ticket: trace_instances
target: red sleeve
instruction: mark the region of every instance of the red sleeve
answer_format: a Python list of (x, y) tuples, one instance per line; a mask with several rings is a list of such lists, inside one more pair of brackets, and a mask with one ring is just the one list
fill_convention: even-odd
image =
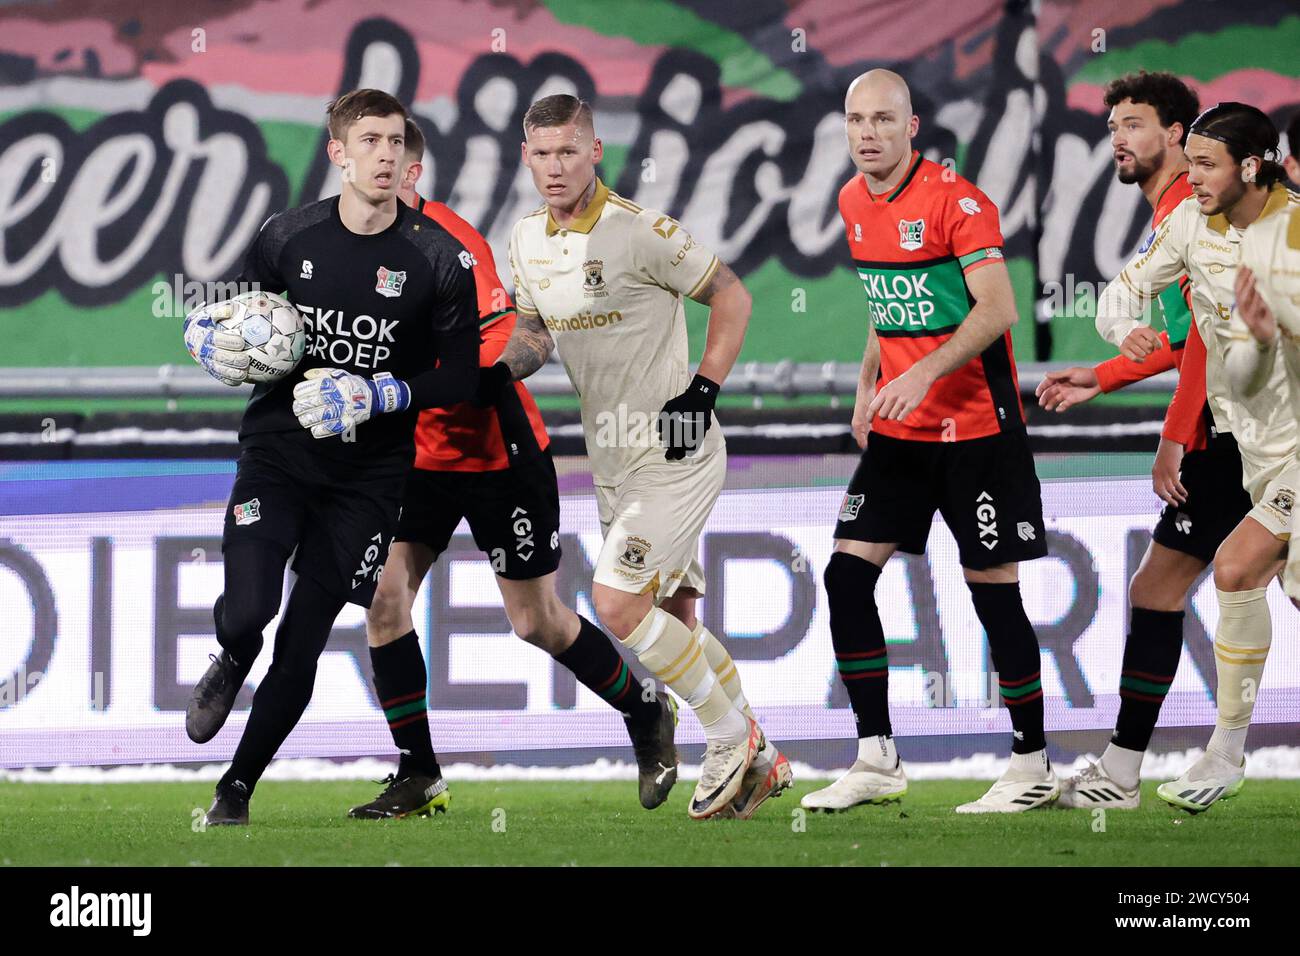
[(437, 222), (462, 244), (474, 259), (473, 273), (475, 281), (481, 328), (508, 315), (513, 315), (513, 304), (498, 276), (491, 248), (483, 236), (469, 223), (444, 204), (427, 200), (421, 209), (422, 213)]
[(1001, 248), (1003, 244), (998, 210), (991, 200), (977, 188), (962, 179), (949, 188), (946, 204), (948, 241), (953, 255), (957, 257), (964, 271), (968, 272), (994, 261), (1002, 261)]
[(501, 357), (515, 327), (517, 319), (515, 313), (511, 312), (504, 317), (482, 328), (480, 332), (481, 341), (480, 352), (480, 366), (486, 368), (491, 367)]
[(850, 222), (855, 218), (851, 210), (853, 189), (862, 187), (855, 187), (855, 181), (858, 177), (857, 173), (849, 181), (842, 186), (837, 196), (837, 207), (843, 223), (845, 236), (851, 250), (853, 249), (853, 239)]
[(1161, 346), (1141, 363), (1133, 361), (1121, 354), (1094, 367), (1102, 393), (1110, 393), (1130, 384), (1169, 370), (1175, 367), (1175, 353), (1171, 346), (1166, 332), (1160, 332)]
[(1165, 418), (1162, 437), (1179, 443), (1189, 450), (1203, 445), (1202, 413), (1206, 400), (1206, 348), (1200, 335), (1197, 324), (1193, 321), (1190, 327), (1180, 371), (1179, 380)]
[(499, 320), (508, 314), (514, 315), (513, 304), (497, 273), (491, 249), (485, 239), (474, 230), (473, 235), (477, 242), (462, 242), (475, 258), (473, 271), (476, 282), (481, 325)]

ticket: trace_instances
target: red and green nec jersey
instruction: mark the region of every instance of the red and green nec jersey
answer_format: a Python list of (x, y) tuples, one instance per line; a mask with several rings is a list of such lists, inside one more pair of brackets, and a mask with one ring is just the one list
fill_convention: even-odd
[[(1204, 447), (1209, 415), (1204, 389), (1204, 371), (1189, 378), (1183, 374), (1185, 356), (1195, 353), (1203, 363), (1205, 351), (1192, 322), (1190, 302), (1191, 284), (1188, 276), (1183, 275), (1177, 283), (1168, 287), (1158, 296), (1163, 311), (1166, 330), (1160, 333), (1161, 346), (1140, 364), (1120, 355), (1095, 366), (1099, 387), (1103, 393), (1113, 392), (1129, 384), (1177, 367), (1180, 373), (1179, 389), (1180, 401), (1171, 404), (1165, 423), (1164, 436), (1185, 445), (1189, 449)], [(1148, 245), (1154, 239), (1155, 231), (1172, 211), (1193, 192), (1185, 170), (1176, 173), (1161, 190), (1155, 202), (1151, 230), (1146, 241)]]
[[(430, 409), (420, 412), (415, 432), (416, 446), (415, 468), (434, 471), (484, 472), (506, 469), (513, 463), (532, 457), (548, 446), (549, 438), (536, 403), (522, 382), (515, 382), (494, 408), (478, 408), (467, 402), (445, 409)], [(500, 358), (517, 322), (513, 305), (497, 275), (491, 248), (479, 232), (444, 204), (417, 197), (416, 208), (444, 228), (463, 245), (472, 258), (480, 319), (480, 367), (490, 367)]]
[[(866, 291), (869, 315), (880, 344), (879, 388), (896, 378), (950, 339), (975, 303), (965, 279), (972, 271), (1003, 260), (998, 210), (987, 196), (973, 185), (914, 151), (905, 177), (891, 192), (874, 196), (859, 173), (840, 190), (839, 206), (852, 256)], [(934, 441), (968, 440), (1025, 427), (1009, 331), (964, 365), (936, 381), (919, 407), (902, 422), (875, 418), (871, 429), (893, 438)]]

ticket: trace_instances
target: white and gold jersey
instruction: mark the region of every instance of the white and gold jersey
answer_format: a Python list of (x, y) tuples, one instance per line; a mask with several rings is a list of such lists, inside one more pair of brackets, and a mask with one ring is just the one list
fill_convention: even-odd
[[(1242, 245), (1242, 264), (1250, 269), (1254, 276), (1257, 289), (1276, 319), (1280, 335), (1273, 351), (1281, 351), (1281, 361), (1271, 354), (1269, 358), (1287, 374), (1292, 417), (1300, 420), (1300, 207), (1293, 204), (1290, 209), (1252, 225), (1246, 232)], [(1287, 563), (1283, 576), (1283, 587), (1290, 597), (1300, 599), (1300, 536), (1291, 534)]]
[[(684, 299), (705, 288), (720, 266), (716, 255), (698, 244), (678, 222), (656, 211), (642, 208), (610, 191), (597, 179), (594, 197), (582, 214), (567, 227), (557, 224), (545, 206), (516, 223), (510, 241), (510, 262), (515, 284), (515, 303), (518, 313), (539, 316), (556, 343), (556, 348), (579, 397), (585, 437), (595, 484), (616, 487), (642, 463), (665, 456), (656, 431), (656, 420), (665, 403), (685, 391), (690, 381)], [(714, 421), (696, 458), (704, 459), (723, 445), (721, 430)]]
[(1204, 216), (1194, 196), (1186, 199), (1165, 219), (1149, 241), (1106, 288), (1099, 299), (1096, 326), (1101, 335), (1117, 347), (1140, 324), (1143, 311), (1157, 295), (1186, 272), (1191, 280), (1192, 314), (1207, 351), (1206, 392), (1217, 430), (1233, 433), (1242, 455), (1247, 490), (1262, 492), (1267, 480), (1296, 455), (1297, 429), (1284, 369), (1277, 362), (1264, 386), (1250, 396), (1235, 389), (1226, 369), (1229, 350), (1250, 335), (1241, 322), (1233, 318), (1234, 286), (1244, 236), (1271, 217), (1300, 202), (1300, 196), (1274, 184), (1258, 222), (1245, 231), (1235, 228), (1224, 215)]
[(1287, 211), (1259, 222), (1249, 228), (1242, 244), (1242, 262), (1255, 276), (1256, 287), (1277, 320), (1280, 332), (1278, 345), (1289, 380), (1293, 416), (1300, 418), (1300, 206), (1294, 205)]

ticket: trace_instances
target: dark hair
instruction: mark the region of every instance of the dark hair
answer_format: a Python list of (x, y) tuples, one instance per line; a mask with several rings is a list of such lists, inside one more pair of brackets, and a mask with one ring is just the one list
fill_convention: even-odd
[(1175, 75), (1168, 72), (1148, 72), (1144, 70), (1120, 76), (1108, 83), (1104, 90), (1103, 101), (1108, 108), (1113, 108), (1125, 99), (1153, 106), (1162, 126), (1167, 129), (1176, 123), (1182, 126), (1181, 143), (1185, 144), (1189, 129), (1200, 110), (1199, 98), (1196, 92)]
[(569, 94), (555, 94), (540, 99), (531, 105), (524, 116), (523, 124), (525, 135), (531, 129), (563, 126), (575, 120), (594, 129), (593, 113), (589, 104), (579, 98)]
[(1192, 125), (1191, 133), (1222, 141), (1235, 163), (1240, 164), (1249, 156), (1260, 157), (1260, 166), (1255, 178), (1256, 183), (1266, 187), (1285, 180), (1285, 173), (1276, 160), (1278, 153), (1278, 133), (1271, 119), (1257, 107), (1237, 102), (1222, 102), (1204, 111)]
[(401, 103), (390, 94), (377, 89), (363, 88), (346, 93), (335, 100), (327, 107), (327, 124), (331, 138), (344, 140), (350, 127), (361, 118), (369, 116), (379, 116), (400, 115), (404, 120), (408, 119), (407, 111)]
[(404, 151), (407, 156), (413, 157), (412, 162), (421, 162), (426, 148), (426, 144), (424, 136), (418, 125), (412, 118), (408, 116), (405, 123), (405, 134)]
[(1287, 128), (1287, 135), (1290, 153), (1294, 157), (1300, 161), (1300, 111), (1297, 111), (1290, 121)]

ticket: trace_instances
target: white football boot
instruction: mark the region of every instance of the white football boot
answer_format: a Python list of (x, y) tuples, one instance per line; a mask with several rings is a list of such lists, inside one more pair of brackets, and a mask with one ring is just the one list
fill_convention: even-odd
[(727, 808), (740, 790), (746, 773), (758, 752), (766, 745), (763, 732), (752, 718), (746, 717), (749, 732), (745, 740), (737, 744), (708, 743), (701, 765), (701, 775), (688, 808), (688, 815), (694, 819), (705, 819)]
[(716, 818), (729, 818), (750, 819), (761, 804), (771, 797), (779, 797), (791, 786), (793, 779), (792, 769), (788, 760), (769, 740), (747, 770), (736, 796), (729, 806), (715, 814)]
[(984, 795), (977, 800), (957, 807), (956, 813), (1006, 813), (1021, 812), (1053, 802), (1060, 794), (1060, 784), (1047, 758), (1045, 749), (1028, 754), (1012, 754), (1009, 767)]
[(907, 791), (908, 781), (899, 760), (892, 769), (875, 766), (859, 759), (852, 764), (849, 770), (828, 787), (806, 794), (801, 801), (801, 805), (805, 810), (832, 812), (846, 810), (854, 806), (866, 804), (883, 804), (900, 801)]
[(1140, 804), (1140, 787), (1126, 788), (1108, 775), (1102, 761), (1095, 763), (1089, 762), (1085, 769), (1061, 782), (1057, 806), (1074, 809), (1102, 807), (1108, 809), (1137, 809)]
[(1195, 814), (1204, 811), (1220, 799), (1227, 799), (1237, 795), (1245, 784), (1244, 759), (1241, 765), (1235, 766), (1211, 750), (1197, 761), (1176, 780), (1161, 784), (1157, 789), (1157, 795), (1171, 805)]

